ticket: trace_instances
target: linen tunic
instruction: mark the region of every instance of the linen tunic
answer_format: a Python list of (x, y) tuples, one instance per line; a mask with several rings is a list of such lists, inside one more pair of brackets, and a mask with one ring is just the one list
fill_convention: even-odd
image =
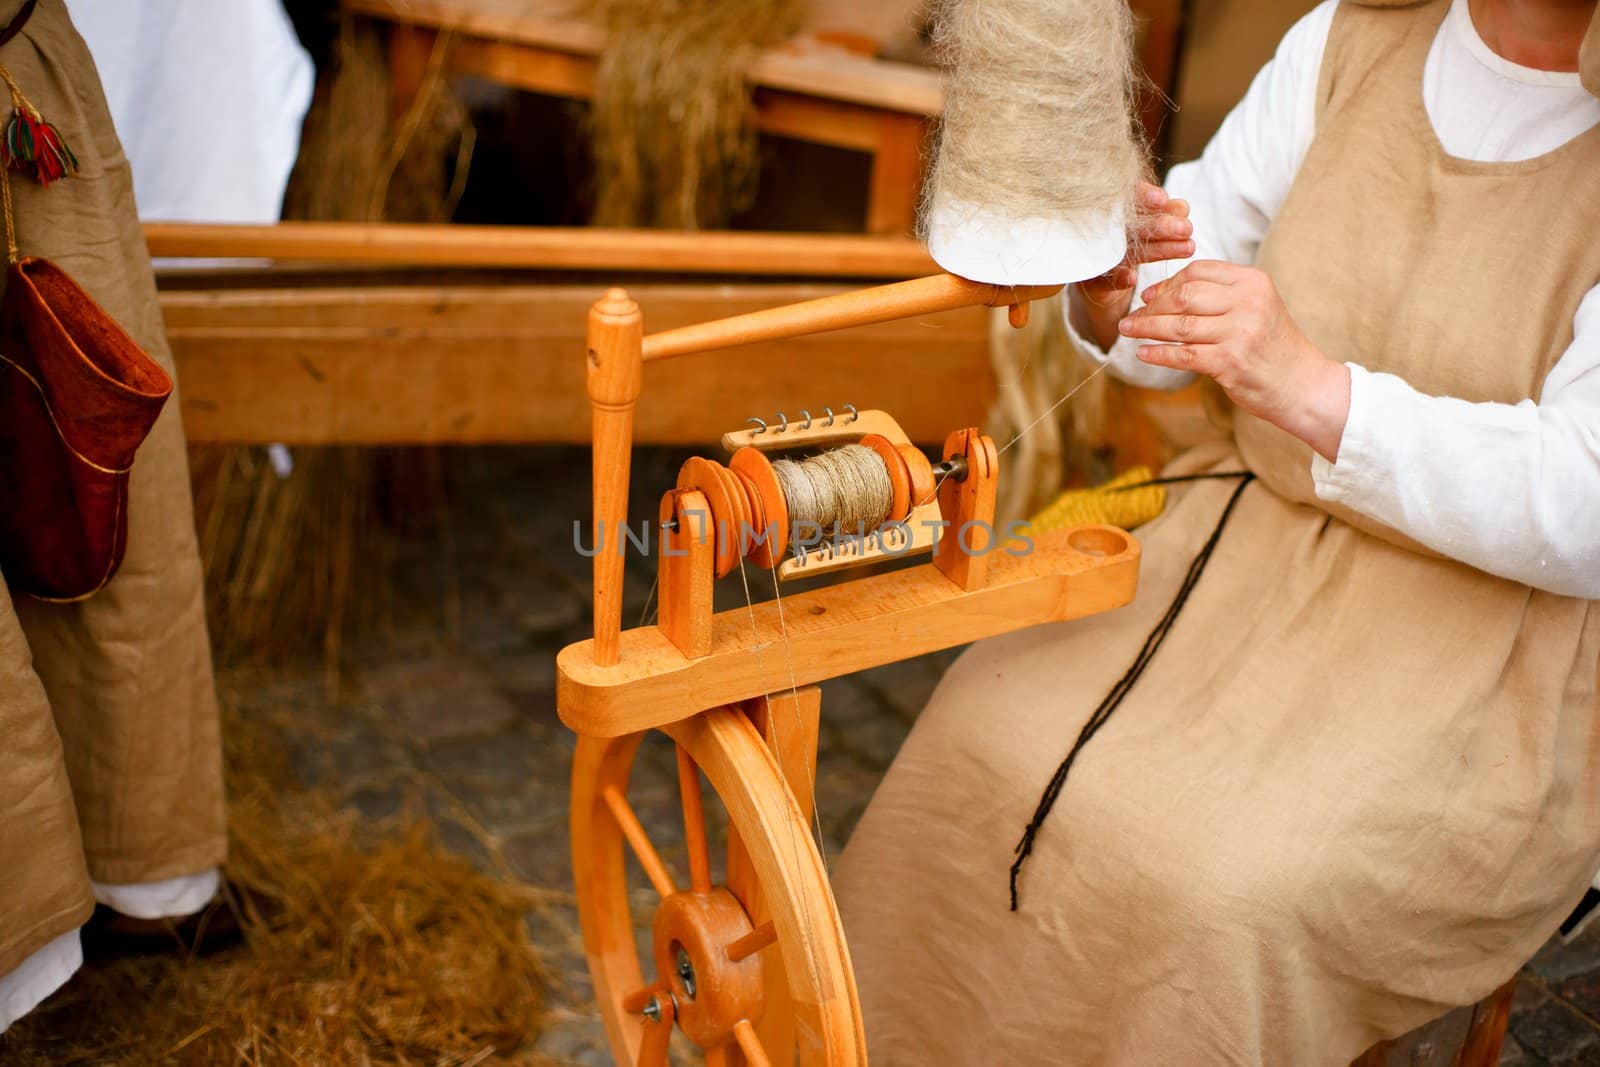
[[(1078, 761), (1022, 875), (1020, 911), (1008, 911), (1007, 876), (1014, 847), (1056, 765), (1165, 609), (1235, 486), (1203, 482), (1181, 492), (1164, 517), (1140, 531), (1145, 561), (1139, 598), (1124, 612), (981, 643), (954, 665), (905, 745), (837, 867), (835, 885), (856, 968), (870, 1050), (876, 1063), (1346, 1064), (1368, 1046), (1489, 993), (1528, 959), (1576, 902), (1600, 861), (1600, 608), (1441, 556), (1392, 526), (1317, 496), (1305, 447), (1242, 413), (1229, 440), (1183, 457), (1176, 470), (1254, 469), (1209, 567), (1146, 674)], [(1310, 337), (1328, 353), (1360, 352), (1369, 367), (1429, 392), (1509, 405), (1533, 401), (1568, 345), (1583, 296), (1600, 281), (1600, 198), (1572, 196), (1600, 175), (1600, 127), (1527, 161), (1481, 164), (1450, 157), (1434, 134), (1421, 96), (1427, 60), (1449, 5), (1380, 10), (1342, 5), (1333, 18), (1317, 86), (1314, 137), (1257, 257)]]
[[(175, 392), (138, 453), (130, 482), (128, 548), (121, 568), (106, 588), (82, 603), (52, 604), (0, 592), (0, 1029), (67, 976), (79, 960), (75, 933), (94, 909), (95, 886), (121, 888), (115, 901), (133, 912), (206, 900), (187, 876), (219, 866), (227, 850), (218, 718), (180, 406)], [(41, 0), (24, 30), (0, 52), (4, 65), (79, 156), (79, 174), (46, 188), (12, 176), (18, 243), (24, 253), (51, 259), (73, 276), (170, 374), (174, 369), (135, 203), (130, 167), (112, 123), (95, 65), (60, 0)], [(21, 0), (0, 0), (0, 23), (8, 22), (22, 6)]]

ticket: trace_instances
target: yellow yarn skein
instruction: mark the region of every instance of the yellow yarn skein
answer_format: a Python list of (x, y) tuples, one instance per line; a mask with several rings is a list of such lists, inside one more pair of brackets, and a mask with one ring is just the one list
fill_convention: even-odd
[(1165, 508), (1166, 487), (1158, 485), (1143, 486), (1138, 484), (1153, 479), (1153, 473), (1147, 467), (1133, 467), (1098, 487), (1065, 491), (1030, 519), (1025, 533), (1031, 536), (1082, 525), (1101, 524), (1130, 530), (1159, 516)]

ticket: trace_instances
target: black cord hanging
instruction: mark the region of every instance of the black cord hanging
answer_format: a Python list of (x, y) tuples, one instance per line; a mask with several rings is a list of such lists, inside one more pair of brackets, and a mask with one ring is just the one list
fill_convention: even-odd
[(8, 43), (22, 31), (31, 17), (37, 4), (37, 0), (27, 0), (8, 24), (0, 32), (0, 48)]
[(1167, 484), (1211, 478), (1240, 478), (1240, 483), (1229, 499), (1211, 535), (1193, 559), (1173, 601), (1146, 639), (1133, 663), (1091, 716), (1047, 785), (1032, 817), (1015, 849), (1016, 858), (1010, 869), (1010, 911), (1018, 910), (1018, 879), (1023, 866), (1032, 851), (1039, 831), (1059, 797), (1070, 769), (1081, 751), (1116, 710), (1140, 678), (1167, 636), (1202, 575), (1245, 488), (1255, 477), (1248, 471), (1196, 475), (1154, 480), (1143, 484)]

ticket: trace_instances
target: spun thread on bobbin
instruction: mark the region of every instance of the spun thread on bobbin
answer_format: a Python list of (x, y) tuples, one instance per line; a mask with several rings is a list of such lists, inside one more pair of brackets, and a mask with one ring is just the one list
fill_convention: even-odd
[(785, 499), (794, 529), (813, 527), (825, 533), (855, 535), (875, 530), (886, 521), (893, 503), (893, 487), (882, 458), (871, 449), (860, 445), (846, 445), (802, 461), (776, 460), (772, 465)]

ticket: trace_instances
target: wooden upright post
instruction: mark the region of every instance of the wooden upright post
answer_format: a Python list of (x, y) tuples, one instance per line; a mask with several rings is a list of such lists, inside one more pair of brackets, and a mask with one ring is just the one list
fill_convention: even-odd
[(938, 494), (941, 517), (951, 525), (942, 529), (935, 550), (934, 565), (959, 586), (970, 592), (986, 585), (990, 552), (996, 548), (995, 512), (997, 491), (998, 457), (993, 441), (975, 429), (953, 431), (946, 439), (943, 453), (945, 460), (961, 459), (967, 468), (961, 478), (947, 477), (939, 483)]
[(587, 385), (593, 416), (593, 535), (597, 549), (593, 564), (594, 655), (598, 666), (610, 666), (618, 662), (624, 571), (624, 526), (627, 514), (634, 409), (642, 384), (642, 316), (638, 305), (620, 288), (612, 288), (591, 309), (588, 322)]

